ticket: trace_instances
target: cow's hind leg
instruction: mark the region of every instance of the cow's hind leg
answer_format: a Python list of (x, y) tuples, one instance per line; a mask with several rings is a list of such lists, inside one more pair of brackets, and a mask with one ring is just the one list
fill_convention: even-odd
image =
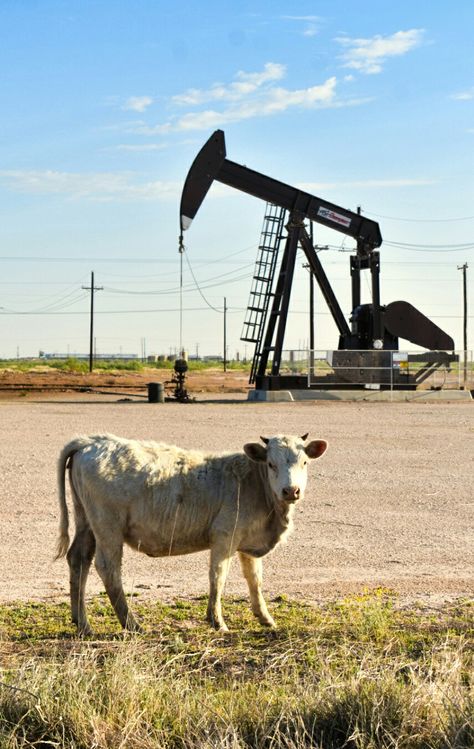
[(210, 583), (209, 599), (207, 611), (207, 619), (215, 629), (222, 631), (228, 631), (228, 628), (224, 621), (222, 613), (221, 598), (230, 564), (230, 558), (228, 554), (228, 548), (224, 549), (221, 545), (211, 547), (210, 565), (210, 569), (209, 573)]
[(67, 555), (70, 573), (70, 592), (72, 621), (78, 626), (78, 632), (82, 635), (87, 635), (91, 633), (91, 629), (87, 617), (85, 606), (85, 591), (87, 579), (91, 564), (95, 551), (95, 538), (89, 526), (84, 524), (84, 525), (77, 527), (75, 536)]
[(250, 596), (252, 611), (262, 625), (267, 626), (272, 628), (276, 628), (275, 623), (269, 612), (261, 590), (262, 586), (262, 560), (239, 551), (239, 555), (242, 571), (248, 585)]
[(97, 545), (95, 562), (96, 568), (104, 584), (108, 596), (119, 620), (123, 628), (132, 631), (140, 631), (140, 627), (129, 610), (121, 579), (122, 543), (111, 544), (109, 538), (106, 544), (99, 543), (97, 538)]

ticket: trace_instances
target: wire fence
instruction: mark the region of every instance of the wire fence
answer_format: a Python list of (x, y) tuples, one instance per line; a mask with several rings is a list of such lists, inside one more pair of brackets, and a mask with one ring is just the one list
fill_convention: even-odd
[(306, 377), (308, 387), (317, 387), (328, 388), (332, 386), (350, 389), (355, 387), (375, 390), (382, 389), (461, 389), (474, 390), (473, 350), (450, 352), (439, 351), (343, 350), (321, 350), (295, 349), (283, 351), (279, 375), (296, 375)]

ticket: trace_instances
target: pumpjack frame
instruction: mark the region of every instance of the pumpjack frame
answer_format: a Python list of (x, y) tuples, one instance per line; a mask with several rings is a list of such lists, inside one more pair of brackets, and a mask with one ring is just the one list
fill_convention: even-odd
[[(383, 242), (378, 222), (329, 202), (226, 159), (224, 131), (216, 130), (197, 155), (189, 171), (182, 192), (180, 211), (181, 244), (184, 232), (188, 229), (214, 180), (264, 200), (288, 211), (287, 234), (277, 282), (271, 293), (271, 308), (264, 337), (262, 350), (253, 370), (256, 387), (269, 390), (308, 387), (307, 377), (280, 375), (283, 346), (298, 246), (302, 248), (339, 332), (338, 350), (333, 352), (336, 363), (340, 366), (339, 375), (312, 379), (311, 387), (347, 386), (348, 381), (357, 387), (366, 382), (366, 368), (376, 370), (372, 374), (381, 381), (392, 351), (398, 351), (398, 337), (429, 349), (429, 363), (424, 376), (428, 376), (433, 369), (455, 360), (453, 339), (409, 303), (400, 301), (384, 306), (380, 305), (380, 255), (377, 249)], [(350, 256), (352, 299), (351, 327), (347, 322), (306, 229), (307, 219), (356, 239), (356, 253)], [(361, 304), (361, 270), (371, 270), (372, 304)], [(419, 372), (416, 378), (390, 378), (390, 387), (415, 388), (420, 382)]]

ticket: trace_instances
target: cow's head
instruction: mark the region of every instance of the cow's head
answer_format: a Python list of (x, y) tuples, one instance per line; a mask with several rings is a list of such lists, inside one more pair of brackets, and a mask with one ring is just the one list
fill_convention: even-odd
[(315, 459), (321, 457), (327, 448), (327, 442), (323, 440), (314, 440), (305, 445), (308, 434), (301, 437), (285, 436), (280, 435), (270, 438), (261, 437), (264, 445), (257, 443), (248, 443), (244, 445), (244, 450), (247, 456), (255, 462), (266, 463), (269, 483), (273, 492), (278, 500), (291, 504), (303, 497), (307, 482), (307, 467), (308, 459)]

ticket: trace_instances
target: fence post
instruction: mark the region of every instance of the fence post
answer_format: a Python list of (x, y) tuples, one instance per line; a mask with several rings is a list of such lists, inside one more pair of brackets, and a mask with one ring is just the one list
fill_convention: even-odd
[(391, 349), (390, 354), (390, 401), (394, 400), (393, 399), (393, 371), (394, 367), (393, 356), (393, 352)]

